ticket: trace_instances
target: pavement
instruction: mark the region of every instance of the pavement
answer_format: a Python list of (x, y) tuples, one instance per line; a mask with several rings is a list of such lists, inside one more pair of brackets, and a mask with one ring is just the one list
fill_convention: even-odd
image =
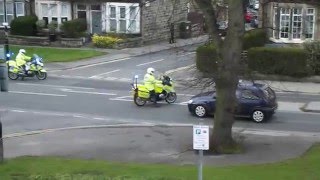
[[(21, 134), (6, 135), (4, 138), (4, 154), (5, 158), (11, 158), (19, 156), (55, 156), (71, 158), (92, 159), (105, 160), (119, 162), (156, 163), (180, 165), (196, 165), (198, 161), (198, 157), (192, 146), (192, 126), (174, 126), (140, 125), (128, 125), (75, 127), (37, 131)], [(249, 164), (272, 163), (294, 158), (300, 156), (310, 148), (314, 142), (318, 142), (320, 138), (320, 133), (277, 132), (247, 129), (235, 129), (234, 132), (235, 139), (243, 144), (244, 152), (240, 154), (226, 155), (216, 155), (205, 153), (204, 165), (221, 166)]]

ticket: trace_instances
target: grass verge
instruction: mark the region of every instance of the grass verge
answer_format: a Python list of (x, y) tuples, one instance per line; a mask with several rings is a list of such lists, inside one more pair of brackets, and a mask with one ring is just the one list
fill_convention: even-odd
[(98, 56), (104, 55), (107, 53), (94, 50), (71, 49), (66, 48), (64, 49), (60, 48), (42, 47), (22, 46), (11, 45), (10, 48), (11, 51), (14, 52), (14, 59), (17, 54), (19, 50), (20, 49), (24, 49), (28, 52), (27, 53), (28, 56), (32, 56), (32, 54), (37, 54), (43, 58), (44, 62), (48, 63), (51, 62), (68, 62), (81, 60)]
[[(197, 179), (197, 170), (196, 166), (179, 166), (155, 164), (151, 164), (115, 163), (103, 161), (66, 159), (50, 157), (22, 157), (8, 160), (4, 164), (0, 165), (0, 180), (19, 179), (35, 179), (40, 180), (44, 179), (57, 180), (85, 179), (96, 180), (100, 179), (143, 180), (192, 180)], [(223, 180), (253, 180), (257, 179), (262, 180), (284, 180), (319, 179), (320, 175), (320, 144), (316, 144), (305, 154), (298, 158), (277, 163), (258, 165), (229, 166), (225, 167), (214, 167), (206, 166), (204, 169), (204, 180), (216, 179)]]

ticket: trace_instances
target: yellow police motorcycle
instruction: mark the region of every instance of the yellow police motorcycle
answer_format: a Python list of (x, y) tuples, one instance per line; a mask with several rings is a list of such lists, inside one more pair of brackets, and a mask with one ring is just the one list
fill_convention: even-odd
[[(177, 99), (177, 95), (174, 89), (173, 81), (172, 80), (169, 76), (164, 75), (156, 82), (155, 87), (156, 101), (165, 101), (170, 104), (175, 102)], [(134, 103), (138, 106), (143, 106), (148, 102), (152, 102), (150, 95), (150, 91), (146, 88), (144, 84), (138, 84), (137, 82), (138, 76), (136, 75), (134, 79), (134, 82), (131, 84), (132, 88), (132, 92), (134, 100)]]
[(17, 80), (20, 76), (23, 80), (24, 77), (32, 77), (36, 76), (39, 80), (45, 80), (47, 77), (47, 71), (43, 68), (44, 64), (43, 63), (42, 58), (35, 54), (34, 54), (30, 62), (26, 62), (29, 63), (30, 68), (27, 73), (21, 67), (17, 66), (16, 61), (14, 60), (10, 60), (6, 62), (8, 67), (8, 75), (9, 79), (13, 80)]

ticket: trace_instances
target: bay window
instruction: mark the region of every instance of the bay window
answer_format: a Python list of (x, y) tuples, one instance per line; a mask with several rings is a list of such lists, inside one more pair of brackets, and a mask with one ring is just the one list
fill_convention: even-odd
[(25, 5), (24, 1), (18, 1), (14, 2), (13, 0), (9, 0), (3, 1), (5, 0), (0, 0), (0, 25), (1, 27), (3, 22), (7, 22), (10, 24), (12, 20), (16, 17), (23, 16), (25, 16)]
[(36, 0), (36, 13), (39, 19), (43, 19), (46, 23), (46, 25), (47, 25), (53, 21), (55, 21), (59, 24), (60, 24), (71, 19), (71, 6), (69, 2), (55, 1), (46, 1)]
[(314, 38), (315, 30), (315, 22), (316, 24), (315, 17), (316, 13), (314, 8), (301, 8), (297, 7), (291, 8), (285, 8), (277, 7), (275, 8), (274, 9), (274, 14), (273, 18), (274, 24), (273, 24), (275, 28), (273, 31), (273, 35), (275, 39), (291, 40), (294, 41), (298, 42), (302, 40), (308, 39), (312, 39)]
[(140, 11), (139, 4), (137, 3), (106, 3), (106, 30), (107, 32), (124, 33), (129, 33), (133, 34), (136, 33), (140, 33)]

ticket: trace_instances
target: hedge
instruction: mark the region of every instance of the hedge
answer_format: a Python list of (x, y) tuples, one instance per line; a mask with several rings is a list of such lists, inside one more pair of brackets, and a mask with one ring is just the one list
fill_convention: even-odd
[(97, 47), (104, 48), (114, 48), (115, 44), (118, 42), (122, 41), (122, 39), (117, 37), (109, 36), (103, 36), (103, 35), (101, 36), (94, 34), (92, 38), (92, 40), (93, 44)]
[(308, 42), (304, 43), (304, 49), (307, 51), (308, 55), (307, 61), (313, 74), (316, 75), (320, 75), (320, 41), (315, 41), (313, 42)]
[(243, 45), (243, 49), (246, 50), (247, 50), (253, 47), (263, 47), (267, 41), (268, 40), (266, 32), (262, 29), (254, 29), (249, 31), (248, 31), (244, 34)]
[(250, 70), (257, 71), (260, 73), (267, 74), (285, 75), (295, 77), (301, 77), (306, 76), (310, 74), (310, 72), (307, 61), (307, 53), (304, 49), (296, 48), (281, 48), (259, 47), (249, 49), (248, 54), (248, 66)]
[(38, 19), (37, 16), (32, 15), (30, 16), (21, 16), (14, 19), (10, 24), (11, 29), (10, 33), (13, 35), (31, 36), (36, 35), (37, 28), (36, 23)]
[(85, 31), (87, 30), (87, 23), (85, 19), (75, 19), (73, 20), (67, 21), (62, 23), (61, 29), (63, 32), (65, 37), (70, 38), (77, 38), (83, 36)]
[(213, 43), (208, 44), (204, 45), (198, 47), (196, 51), (196, 65), (198, 70), (205, 73), (213, 73), (217, 71), (218, 65), (217, 63), (218, 61), (216, 47)]

